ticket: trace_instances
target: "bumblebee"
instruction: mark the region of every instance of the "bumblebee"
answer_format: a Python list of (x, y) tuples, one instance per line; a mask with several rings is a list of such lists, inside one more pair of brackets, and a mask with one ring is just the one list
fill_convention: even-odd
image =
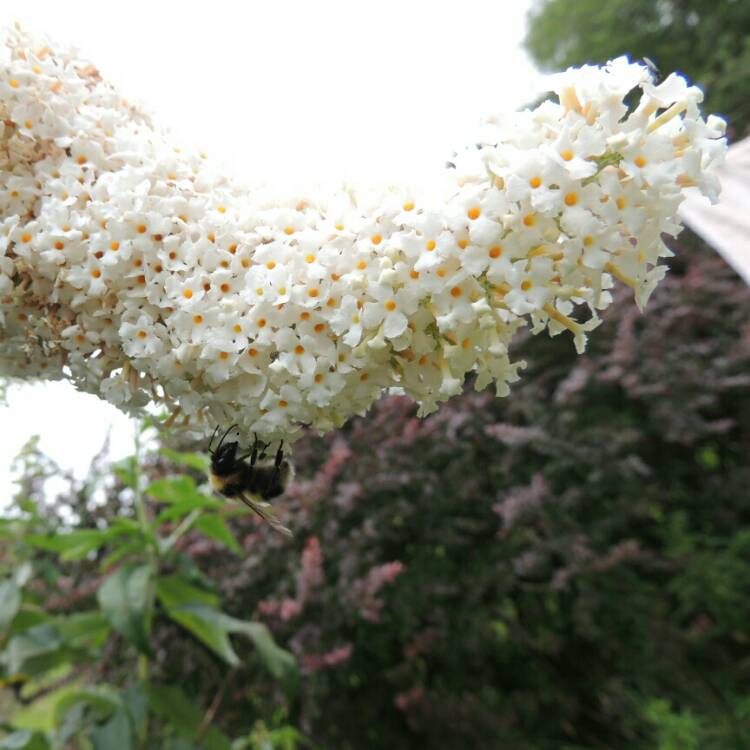
[(293, 536), (292, 532), (277, 519), (268, 501), (283, 494), (291, 482), (294, 475), (294, 468), (290, 461), (284, 458), (282, 440), (271, 463), (257, 463), (266, 461), (266, 451), (271, 444), (260, 442), (256, 435), (252, 448), (244, 455), (239, 455), (240, 449), (238, 441), (225, 442), (228, 435), (237, 425), (232, 425), (222, 436), (214, 451), (213, 443), (219, 429), (217, 425), (209, 443), (208, 450), (211, 460), (209, 475), (210, 482), (214, 490), (227, 498), (240, 500), (257, 514), (275, 530), (287, 536)]

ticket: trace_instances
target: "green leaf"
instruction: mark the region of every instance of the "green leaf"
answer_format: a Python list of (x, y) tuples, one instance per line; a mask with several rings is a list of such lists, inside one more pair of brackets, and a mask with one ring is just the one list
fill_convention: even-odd
[(195, 509), (202, 509), (215, 510), (221, 508), (223, 503), (205, 496), (197, 495), (193, 498), (188, 500), (176, 502), (160, 513), (155, 519), (152, 525), (154, 527), (158, 527), (165, 522), (172, 521), (185, 516)]
[[(194, 740), (196, 736), (205, 712), (188, 698), (180, 688), (175, 686), (168, 686), (150, 685), (148, 691), (149, 706), (154, 713), (173, 727), (178, 737), (184, 740)], [(212, 726), (206, 733), (202, 740), (200, 745), (184, 744), (173, 743), (173, 748), (188, 748), (193, 747), (206, 748), (210, 750), (230, 750), (231, 744), (228, 737)]]
[(14, 710), (13, 719), (13, 726), (21, 729), (38, 730), (46, 732), (51, 732), (57, 728), (54, 720), (55, 706), (65, 695), (74, 692), (81, 687), (74, 682), (73, 684), (69, 684), (45, 694), (28, 705), (18, 707)]
[(97, 597), (102, 610), (114, 629), (125, 637), (143, 653), (150, 655), (151, 651), (145, 634), (144, 613), (149, 582), (153, 572), (151, 565), (144, 565), (137, 567), (123, 566), (113, 573), (98, 590)]
[(160, 579), (157, 584), (157, 596), (171, 618), (183, 626), (232, 666), (238, 665), (239, 660), (228, 637), (229, 633), (239, 633), (247, 636), (253, 641), (262, 662), (273, 676), (278, 679), (288, 693), (295, 692), (298, 676), (296, 662), (292, 654), (277, 646), (266, 626), (259, 623), (242, 621), (225, 614), (218, 609), (219, 597), (193, 586), (181, 577), (176, 575)]
[(17, 586), (22, 588), (30, 579), (33, 573), (33, 567), (30, 562), (26, 561), (16, 567), (13, 572), (13, 576)]
[(159, 452), (168, 458), (174, 463), (187, 466), (196, 470), (206, 472), (209, 466), (209, 459), (206, 455), (198, 453), (182, 452), (174, 451), (168, 448), (162, 448)]
[(232, 648), (225, 630), (216, 624), (221, 613), (216, 607), (220, 599), (215, 595), (193, 586), (178, 575), (160, 579), (157, 584), (157, 596), (170, 618), (184, 627), (231, 665), (239, 664), (239, 660)]
[(191, 477), (187, 476), (182, 476), (175, 478), (158, 480), (154, 482), (146, 488), (146, 492), (154, 498), (161, 501), (171, 503), (190, 500), (202, 496), (196, 491), (195, 483)]
[(109, 533), (118, 535), (132, 533), (141, 533), (141, 526), (139, 522), (132, 518), (119, 516), (111, 522), (109, 529)]
[(89, 733), (89, 737), (95, 750), (131, 750), (133, 746), (133, 731), (126, 711), (122, 708), (115, 712), (111, 718), (103, 725), (92, 728)]
[(61, 552), (71, 549), (94, 540), (103, 540), (105, 537), (105, 532), (101, 530), (89, 529), (83, 529), (75, 531), (55, 534), (49, 536), (33, 535), (27, 537), (26, 541), (35, 546), (48, 551)]
[(193, 738), (199, 727), (202, 714), (199, 707), (187, 698), (182, 689), (176, 686), (156, 685), (148, 685), (147, 694), (150, 709), (158, 716), (174, 727), (178, 735), (185, 738)]
[(129, 456), (121, 461), (113, 467), (114, 472), (127, 487), (135, 488), (137, 484), (139, 471), (137, 461), (135, 456)]
[(210, 606), (216, 606), (219, 602), (219, 597), (212, 593), (194, 586), (183, 577), (179, 575), (159, 577), (156, 588), (157, 596), (164, 607), (168, 609), (179, 605), (200, 603)]
[(239, 555), (242, 550), (231, 531), (222, 517), (215, 514), (202, 515), (195, 523), (195, 527), (205, 535), (220, 542)]
[(52, 618), (45, 612), (39, 609), (31, 608), (22, 604), (10, 626), (9, 631), (9, 636), (13, 636), (18, 635), (31, 628), (37, 625), (52, 621)]
[(244, 634), (252, 640), (261, 661), (275, 679), (281, 684), (287, 694), (290, 698), (296, 693), (298, 682), (298, 670), (295, 658), (290, 652), (278, 646), (267, 627), (261, 623), (244, 621), (222, 614), (222, 621), (228, 632)]
[(18, 586), (14, 580), (9, 579), (0, 582), (0, 631), (2, 631), (14, 618), (19, 609), (21, 602), (21, 594)]
[(59, 633), (55, 627), (49, 623), (44, 623), (33, 627), (11, 638), (6, 648), (6, 656), (8, 671), (13, 674), (22, 672), (29, 675), (33, 675), (44, 670), (61, 661), (65, 657), (61, 653), (62, 641)]
[(57, 732), (55, 738), (56, 750), (68, 747), (68, 741), (78, 734), (86, 726), (86, 711), (87, 707), (85, 703), (80, 701), (69, 707), (68, 711), (62, 717), (62, 722), (56, 722)]
[(8, 735), (0, 741), (0, 750), (48, 750), (49, 746), (45, 738), (40, 733), (21, 730)]
[(107, 719), (122, 706), (121, 699), (115, 690), (106, 684), (81, 688), (66, 693), (57, 702), (54, 709), (55, 724), (59, 726), (65, 723), (70, 712), (78, 705), (87, 706), (95, 712), (100, 720)]
[(136, 553), (140, 557), (143, 552), (143, 540), (126, 543), (119, 546), (110, 554), (105, 557), (100, 566), (101, 570), (105, 572), (121, 559), (132, 553)]
[(37, 506), (36, 502), (27, 498), (19, 500), (16, 503), (20, 509), (25, 512), (33, 515), (37, 515)]
[(55, 618), (54, 622), (63, 638), (69, 646), (77, 648), (84, 648), (101, 647), (106, 639), (110, 632), (110, 625), (101, 611), (95, 611), (83, 612), (64, 617)]
[(221, 621), (222, 613), (215, 608), (202, 604), (184, 604), (167, 610), (167, 614), (176, 622), (183, 626), (231, 666), (236, 666), (241, 662), (233, 649), (226, 630)]
[(126, 710), (136, 736), (139, 735), (146, 719), (148, 708), (148, 704), (147, 697), (143, 689), (140, 685), (132, 685), (120, 693), (121, 697), (125, 710)]
[(66, 561), (71, 561), (83, 559), (92, 551), (99, 548), (108, 541), (123, 534), (141, 533), (138, 526), (133, 527), (126, 524), (117, 524), (110, 528), (102, 530), (92, 529), (82, 529), (63, 534), (49, 536), (33, 535), (26, 538), (30, 544), (45, 550), (59, 553), (60, 559)]

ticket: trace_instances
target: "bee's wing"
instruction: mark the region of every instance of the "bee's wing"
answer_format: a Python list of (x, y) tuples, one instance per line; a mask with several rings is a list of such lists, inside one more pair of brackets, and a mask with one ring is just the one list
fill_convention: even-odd
[(269, 503), (259, 500), (255, 496), (248, 492), (243, 492), (238, 498), (271, 526), (276, 531), (289, 537), (293, 537), (293, 532), (282, 524), (275, 515)]

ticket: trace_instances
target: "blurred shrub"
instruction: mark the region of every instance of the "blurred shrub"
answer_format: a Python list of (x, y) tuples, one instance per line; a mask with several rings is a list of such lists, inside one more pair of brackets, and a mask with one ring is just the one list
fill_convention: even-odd
[[(728, 750), (750, 746), (750, 523), (750, 292), (718, 257), (688, 238), (642, 317), (627, 294), (621, 294), (580, 358), (567, 337), (523, 339), (515, 354), (529, 365), (508, 400), (470, 391), (424, 421), (404, 398), (386, 398), (368, 416), (325, 438), (311, 436), (294, 447), (299, 480), (280, 503), (280, 514), (297, 533), (291, 544), (235, 505), (205, 509), (226, 521), (238, 548), (212, 523), (183, 527), (160, 574), (179, 574), (212, 596), (235, 621), (264, 621), (280, 644), (294, 653), (301, 671), (296, 698), (287, 697), (250, 644), (235, 639), (239, 662), (230, 670), (217, 651), (168, 615), (154, 618), (149, 639), (151, 679), (161, 685), (178, 686), (193, 708), (169, 701), (151, 724), (209, 713), (218, 693), (222, 696), (210, 722), (223, 737), (245, 737), (232, 747), (293, 747), (302, 741), (296, 726), (322, 749), (495, 747), (499, 750), (691, 750)], [(12, 546), (14, 560), (31, 559), (38, 577), (23, 601), (49, 619), (54, 602), (66, 601), (65, 616), (96, 607), (95, 591), (112, 544), (66, 562), (21, 542)], [(59, 500), (84, 528), (112, 527), (137, 517), (127, 486), (137, 465), (125, 462), (111, 479), (75, 484)], [(148, 511), (157, 517), (168, 497), (183, 516), (163, 519), (166, 539), (196, 507), (175, 502), (181, 490), (199, 494), (201, 457), (169, 452), (140, 462), (155, 489)], [(96, 678), (123, 691), (131, 687), (135, 650), (119, 637), (97, 653)], [(24, 496), (41, 496), (45, 460), (37, 456), (25, 470)], [(106, 505), (91, 503), (97, 493), (108, 496)], [(163, 480), (177, 470), (184, 478)]]

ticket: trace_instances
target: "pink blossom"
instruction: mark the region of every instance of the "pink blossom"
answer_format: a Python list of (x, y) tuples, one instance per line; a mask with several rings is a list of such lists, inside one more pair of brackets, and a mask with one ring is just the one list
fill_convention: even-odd
[(314, 672), (335, 667), (348, 661), (351, 657), (353, 648), (351, 643), (347, 643), (322, 654), (305, 654), (302, 659), (305, 671), (310, 672)]
[(353, 584), (351, 592), (351, 597), (359, 608), (361, 616), (365, 619), (372, 622), (380, 622), (380, 614), (385, 602), (376, 597), (383, 586), (392, 582), (405, 571), (406, 567), (401, 561), (394, 561), (371, 568), (364, 580), (360, 579)]

